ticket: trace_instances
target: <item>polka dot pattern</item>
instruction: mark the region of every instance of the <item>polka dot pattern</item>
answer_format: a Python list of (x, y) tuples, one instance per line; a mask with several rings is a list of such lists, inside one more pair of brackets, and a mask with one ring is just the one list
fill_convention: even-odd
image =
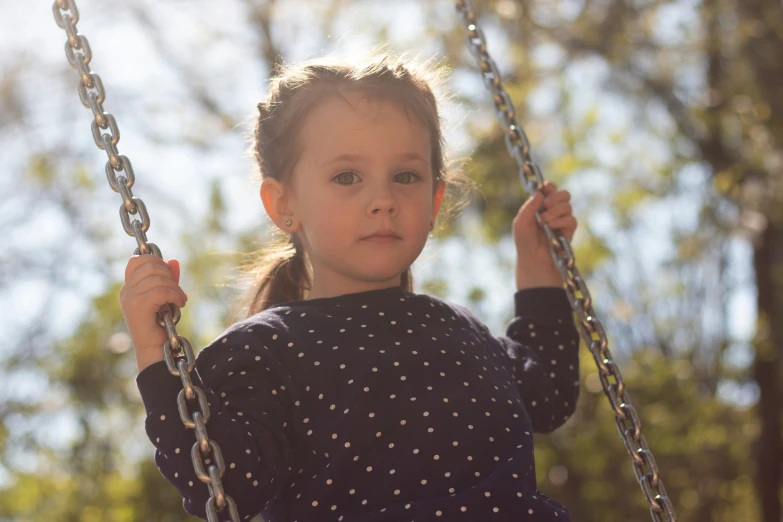
[[(568, 509), (537, 490), (533, 452), (533, 433), (550, 433), (570, 418), (578, 400), (578, 335), (564, 289), (535, 287), (514, 293), (515, 314), (504, 335), (494, 336), (466, 307), (397, 287), (311, 300), (283, 303), (232, 325), (199, 353), (191, 380), (205, 391), (210, 409), (207, 432), (220, 448), (226, 466), (222, 484), (236, 502), (243, 521), (260, 513), (266, 521), (423, 521), (439, 519), (454, 521), (571, 521)], [(175, 402), (182, 382), (169, 374), (163, 361), (144, 369), (136, 379), (146, 410), (145, 429), (155, 448), (155, 462), (163, 476), (179, 490), (186, 512), (204, 519), (208, 488), (194, 473), (191, 457), (196, 435), (183, 425)], [(204, 455), (205, 468), (215, 464), (213, 455)], [(191, 401), (189, 412), (197, 411), (196, 401)]]

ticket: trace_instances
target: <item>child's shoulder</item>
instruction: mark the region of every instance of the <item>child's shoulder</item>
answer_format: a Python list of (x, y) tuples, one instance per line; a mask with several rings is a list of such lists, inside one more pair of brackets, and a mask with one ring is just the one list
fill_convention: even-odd
[(225, 328), (200, 350), (196, 357), (200, 370), (208, 375), (214, 367), (222, 367), (232, 361), (236, 364), (241, 365), (253, 360), (258, 361), (262, 356), (267, 364), (273, 364), (277, 356), (275, 350), (278, 345), (288, 340), (285, 336), (286, 326), (274, 313), (261, 312), (241, 320)]
[(249, 341), (270, 340), (276, 340), (286, 329), (285, 324), (280, 316), (269, 310), (265, 310), (234, 323), (227, 327), (213, 339), (205, 348), (220, 347), (227, 347), (231, 348)]
[(467, 323), (470, 326), (482, 332), (487, 330), (486, 326), (473, 312), (469, 307), (429, 294), (418, 294), (422, 297), (429, 301), (432, 306), (436, 308), (440, 308), (442, 314), (446, 315), (448, 320), (463, 324)]
[(471, 310), (467, 307), (434, 295), (428, 294), (417, 294), (430, 302), (435, 307), (440, 307), (445, 312), (450, 312), (456, 316), (459, 316), (464, 318), (473, 317)]

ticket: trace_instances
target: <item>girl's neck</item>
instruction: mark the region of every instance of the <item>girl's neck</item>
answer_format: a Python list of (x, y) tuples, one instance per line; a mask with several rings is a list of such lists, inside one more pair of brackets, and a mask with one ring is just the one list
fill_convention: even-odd
[(340, 294), (327, 297), (313, 297), (309, 296), (303, 300), (286, 302), (275, 305), (275, 307), (302, 307), (339, 306), (358, 304), (366, 304), (376, 302), (385, 302), (414, 296), (415, 294), (404, 289), (400, 285), (383, 288), (379, 288), (354, 292), (344, 292)]
[(303, 300), (326, 299), (337, 296), (348, 294), (362, 293), (376, 290), (380, 290), (397, 287), (401, 287), (401, 277), (399, 275), (389, 280), (374, 282), (353, 280), (331, 281), (319, 284), (318, 278), (314, 278), (313, 284), (310, 290)]

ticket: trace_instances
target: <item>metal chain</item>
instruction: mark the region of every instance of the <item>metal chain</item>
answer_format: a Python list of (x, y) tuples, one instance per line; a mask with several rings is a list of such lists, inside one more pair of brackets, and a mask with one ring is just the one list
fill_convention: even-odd
[[(83, 105), (92, 110), (94, 118), (91, 124), (92, 133), (96, 146), (107, 153), (106, 175), (110, 188), (121, 195), (120, 217), (123, 228), (128, 235), (135, 237), (138, 245), (133, 255), (146, 254), (155, 255), (162, 259), (161, 251), (155, 244), (147, 241), (146, 233), (150, 226), (150, 219), (144, 202), (132, 193), (135, 176), (130, 160), (115, 148), (121, 137), (115, 117), (104, 111), (103, 105), (106, 95), (101, 78), (89, 68), (92, 54), (87, 38), (78, 33), (76, 25), (79, 20), (79, 12), (74, 0), (54, 0), (53, 13), (57, 25), (67, 33), (65, 51), (69, 64), (79, 72), (78, 94)], [(228, 508), (231, 522), (241, 522), (234, 500), (224, 492), (221, 479), (225, 471), (225, 463), (220, 449), (214, 441), (208, 438), (206, 427), (210, 414), (207, 398), (202, 389), (192, 383), (189, 373), (195, 368), (195, 357), (190, 342), (184, 336), (178, 335), (175, 326), (181, 318), (180, 308), (170, 303), (163, 306), (157, 314), (157, 324), (166, 330), (168, 337), (163, 348), (165, 362), (170, 373), (181, 378), (183, 386), (177, 397), (177, 404), (182, 422), (188, 428), (194, 429), (197, 441), (192, 448), (191, 455), (195, 472), (199, 479), (208, 485), (210, 496), (206, 504), (206, 511), (209, 522), (220, 522), (218, 514)], [(198, 398), (196, 411), (190, 414), (186, 400), (191, 401)], [(131, 220), (130, 214), (139, 216), (140, 220)], [(214, 459), (214, 464), (209, 464), (211, 455)], [(203, 467), (209, 463), (208, 471)]]
[[(665, 521), (676, 522), (673, 505), (668, 497), (653, 456), (641, 432), (641, 421), (636, 410), (630, 403), (619, 368), (614, 362), (608, 349), (606, 333), (592, 306), (592, 298), (576, 265), (573, 251), (569, 242), (564, 236), (543, 223), (544, 229), (549, 241), (553, 259), (566, 284), (566, 292), (571, 306), (578, 317), (581, 335), (593, 356), (599, 371), (599, 378), (616, 416), (616, 425), (632, 459), (633, 469), (651, 509), (652, 519), (657, 522)], [(487, 45), (483, 32), (477, 24), (475, 9), (471, 0), (456, 0), (456, 9), (468, 32), (469, 49), (477, 61), (485, 85), (491, 93), (496, 114), (504, 128), (505, 143), (508, 151), (520, 168), (520, 179), (528, 194), (543, 190), (544, 180), (540, 168), (533, 160), (530, 153), (530, 143), (523, 129), (517, 122), (514, 104), (502, 85), (499, 70), (487, 51)]]

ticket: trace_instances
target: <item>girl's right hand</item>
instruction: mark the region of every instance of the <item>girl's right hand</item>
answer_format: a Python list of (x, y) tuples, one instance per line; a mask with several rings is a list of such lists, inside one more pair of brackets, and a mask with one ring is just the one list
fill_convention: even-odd
[(120, 291), (120, 303), (130, 336), (133, 342), (140, 371), (155, 362), (163, 360), (163, 346), (168, 337), (165, 329), (157, 325), (157, 313), (164, 304), (172, 303), (181, 308), (186, 305), (187, 295), (178, 284), (180, 276), (180, 266), (178, 260), (172, 258), (167, 262), (152, 254), (131, 256), (125, 271), (125, 283)]

